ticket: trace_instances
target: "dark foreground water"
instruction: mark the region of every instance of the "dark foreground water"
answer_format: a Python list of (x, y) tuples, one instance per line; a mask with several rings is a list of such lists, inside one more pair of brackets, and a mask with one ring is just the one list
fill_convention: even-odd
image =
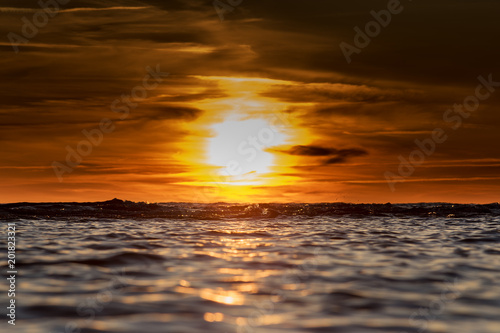
[[(264, 333), (293, 332), (440, 332), (467, 333), (500, 332), (500, 206), (435, 205), (250, 205), (195, 205), (179, 204), (157, 205), (135, 204), (116, 201), (98, 204), (0, 205), (2, 235), (6, 235), (6, 222), (15, 223), (17, 236), (16, 326), (8, 325), (5, 315), (0, 325), (2, 332), (51, 333), (62, 332), (180, 332), (260, 332)], [(7, 301), (7, 286), (4, 282), (0, 298), (4, 314)], [(1, 262), (1, 273), (7, 272), (6, 259)]]

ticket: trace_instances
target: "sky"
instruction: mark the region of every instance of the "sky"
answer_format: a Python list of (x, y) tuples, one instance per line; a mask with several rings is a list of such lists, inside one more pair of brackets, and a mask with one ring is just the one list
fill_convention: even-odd
[(37, 1), (0, 0), (0, 149), (0, 202), (98, 201), (116, 198), (154, 202), (410, 202), (498, 203), (500, 184), (500, 56), (498, 15), (500, 4), (497, 0), (418, 0), (409, 1), (339, 0), (207, 1), (198, 0), (100, 1), (53, 0), (50, 9), (42, 9)]

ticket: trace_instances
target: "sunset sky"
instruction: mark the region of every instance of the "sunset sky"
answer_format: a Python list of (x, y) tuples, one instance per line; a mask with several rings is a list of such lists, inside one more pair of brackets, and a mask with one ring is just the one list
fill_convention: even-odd
[[(500, 83), (499, 0), (425, 0), (401, 1), (400, 11), (369, 43), (347, 61), (339, 44), (355, 45), (356, 25), (362, 30), (374, 19), (370, 12), (387, 9), (389, 1), (359, 0), (286, 0), (258, 1), (244, 0), (230, 12), (218, 13), (211, 0), (95, 1), (66, 1), (30, 39), (23, 37), (23, 27), (41, 9), (36, 1), (0, 1), (1, 148), (0, 173), (0, 202), (42, 201), (93, 201), (117, 198), (137, 201), (166, 202), (428, 202), (487, 203), (500, 201), (500, 84), (479, 89), (484, 98), (475, 112), (446, 112), (478, 92), (479, 78)], [(435, 128), (441, 128), (446, 137), (404, 181), (388, 186), (387, 174), (399, 175), (400, 156), (408, 160), (417, 147), (415, 140), (432, 139)], [(68, 150), (88, 147), (86, 133), (103, 133), (94, 137), (99, 143), (73, 167), (67, 165)], [(14, 34), (25, 38), (19, 46), (10, 45)], [(109, 133), (99, 130), (103, 119)], [(127, 95), (144, 96), (126, 101)], [(150, 75), (159, 69), (161, 76)]]

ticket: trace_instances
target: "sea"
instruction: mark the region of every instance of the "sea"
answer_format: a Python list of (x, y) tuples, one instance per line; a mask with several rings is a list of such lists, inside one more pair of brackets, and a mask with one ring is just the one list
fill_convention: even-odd
[[(46, 333), (161, 333), (300, 333), (327, 332), (356, 333), (500, 333), (500, 205), (496, 203), (485, 205), (440, 203), (380, 204), (321, 203), (313, 204), (147, 203), (114, 200), (92, 203), (21, 203), (0, 205), (2, 259), (0, 269), (4, 277), (0, 294), (2, 313), (1, 332)], [(8, 252), (7, 237), (15, 228), (15, 250)], [(13, 322), (9, 307), (13, 299), (15, 305)], [(14, 253), (16, 263), (8, 262), (8, 253)], [(7, 292), (14, 285), (15, 297)], [(5, 280), (14, 274), (15, 280)]]

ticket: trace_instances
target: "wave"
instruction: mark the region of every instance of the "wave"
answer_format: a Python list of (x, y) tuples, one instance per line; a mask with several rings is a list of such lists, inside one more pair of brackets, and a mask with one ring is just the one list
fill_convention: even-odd
[(440, 217), (457, 218), (500, 215), (500, 203), (484, 204), (421, 203), (413, 204), (363, 204), (341, 203), (295, 203), (283, 204), (271, 203), (249, 204), (213, 203), (209, 204), (187, 203), (154, 203), (136, 202), (114, 199), (110, 201), (86, 203), (17, 203), (0, 205), (0, 216), (1, 220), (26, 219), (43, 219), (62, 218), (89, 221), (93, 219), (120, 219), (124, 218), (141, 219), (153, 219), (157, 218), (205, 220), (236, 219), (272, 219), (282, 217), (295, 217), (342, 216), (347, 215), (351, 217), (377, 216), (416, 217)]

